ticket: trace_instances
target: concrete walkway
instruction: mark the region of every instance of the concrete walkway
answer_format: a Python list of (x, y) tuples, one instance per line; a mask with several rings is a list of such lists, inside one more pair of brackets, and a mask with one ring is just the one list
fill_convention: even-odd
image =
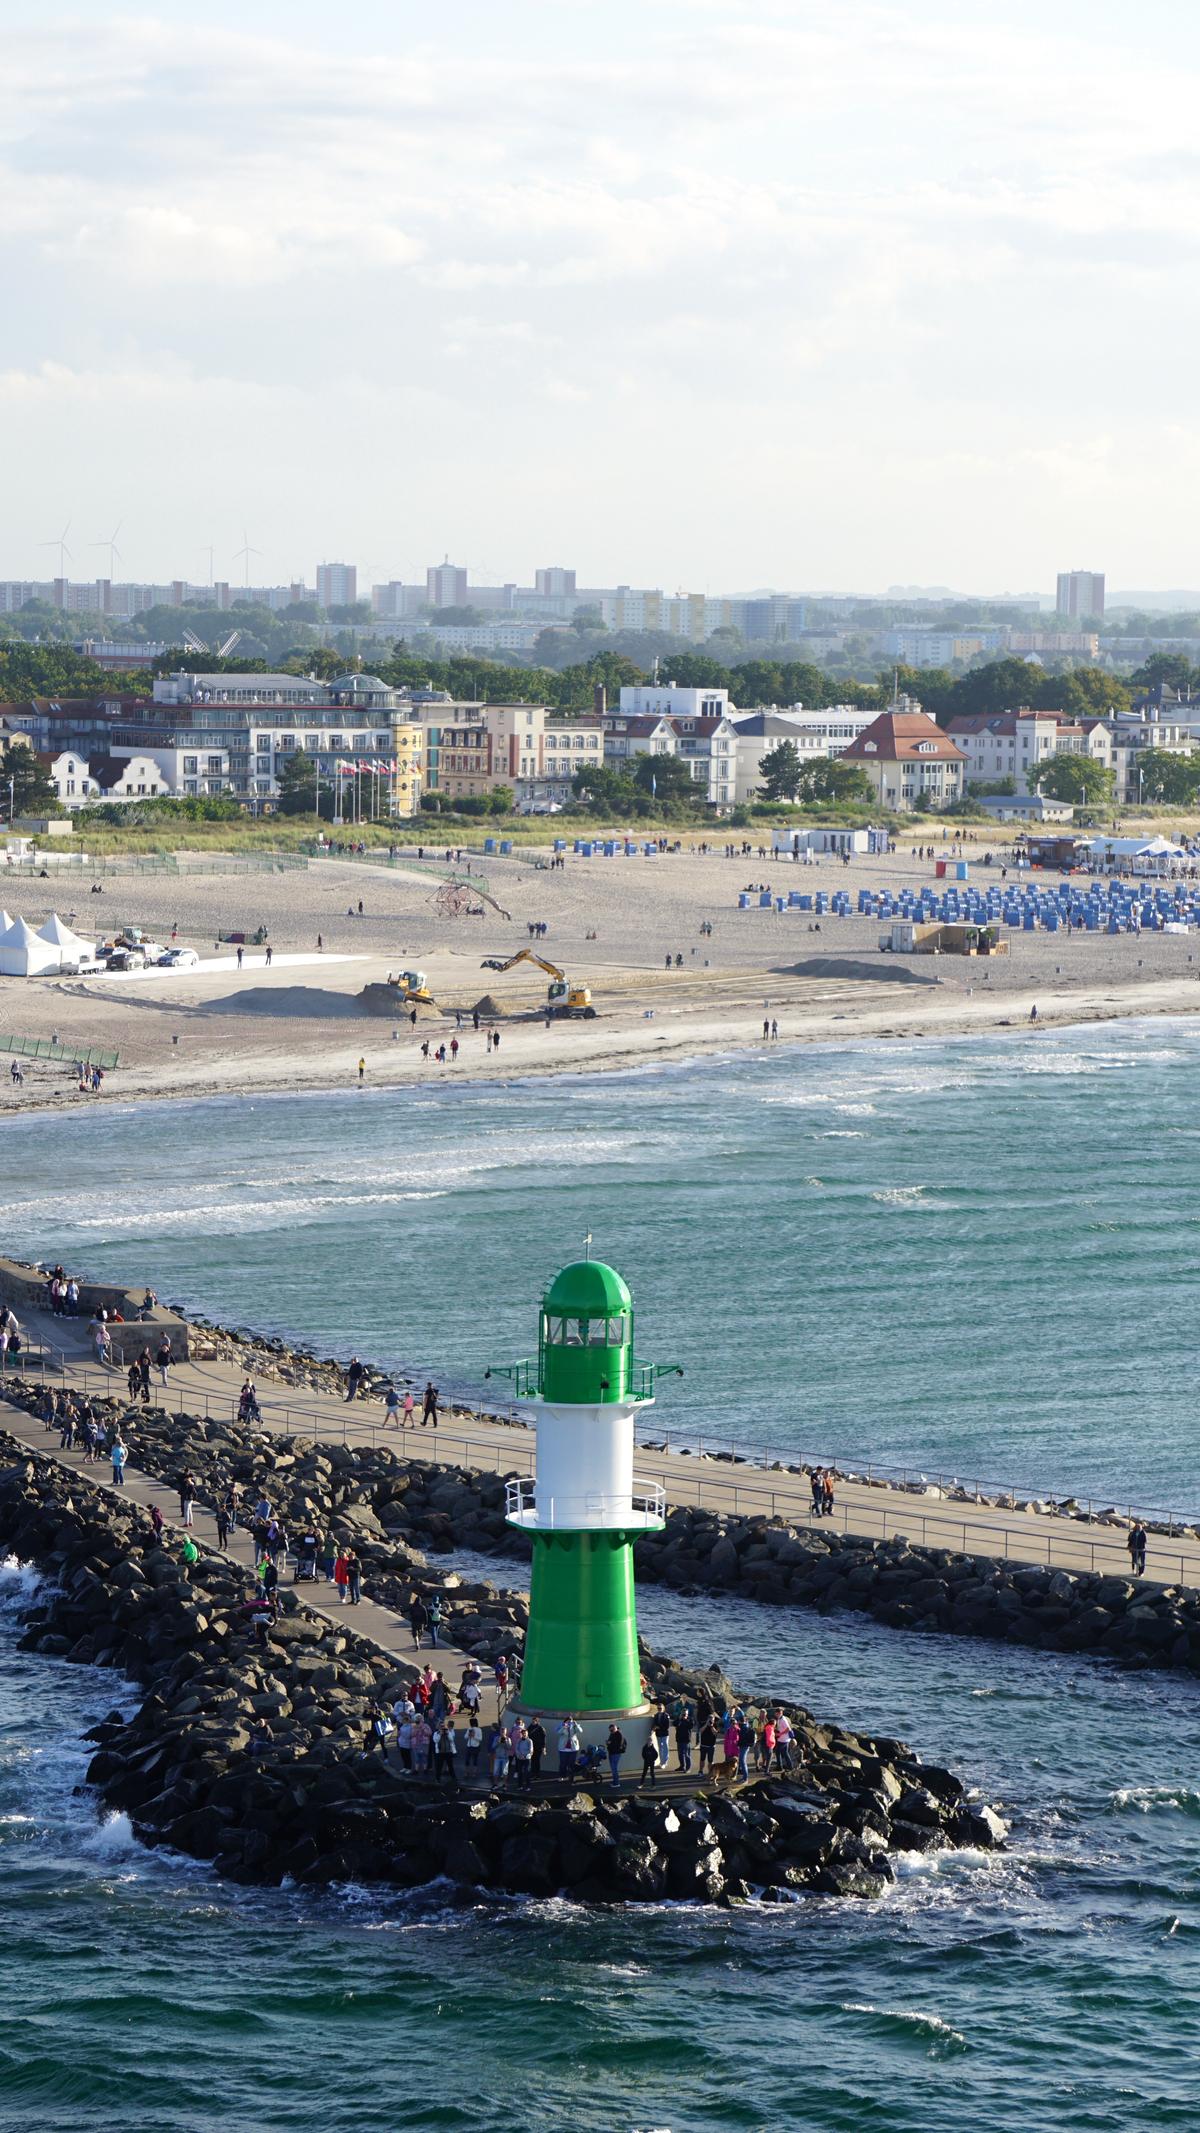
[[(1130, 1575), (1124, 1531), (1044, 1511), (1017, 1512), (985, 1504), (961, 1504), (870, 1484), (839, 1482), (830, 1530), (872, 1540), (906, 1536), (911, 1543), (1104, 1575)], [(358, 1445), (386, 1444), (413, 1457), (501, 1473), (533, 1474), (535, 1459), (534, 1430), (464, 1410), (447, 1413), (438, 1429), (388, 1427), (379, 1402), (346, 1402), (343, 1396), (262, 1382), (257, 1387), (265, 1429)], [(662, 1482), (670, 1505), (698, 1505), (724, 1514), (780, 1516), (792, 1523), (813, 1523), (808, 1479), (747, 1463), (734, 1464), (673, 1451), (644, 1449), (636, 1454), (637, 1479)], [(29, 1333), (56, 1354), (48, 1382), (63, 1382), (56, 1355), (65, 1349), (65, 1382), (94, 1396), (124, 1391), (124, 1370), (105, 1370), (91, 1359), (85, 1323), (30, 1313)], [(168, 1392), (155, 1395), (174, 1411), (231, 1418), (235, 1413), (243, 1374), (223, 1361), (173, 1365)], [(1200, 1542), (1189, 1535), (1149, 1535), (1147, 1574), (1154, 1582), (1200, 1586)]]

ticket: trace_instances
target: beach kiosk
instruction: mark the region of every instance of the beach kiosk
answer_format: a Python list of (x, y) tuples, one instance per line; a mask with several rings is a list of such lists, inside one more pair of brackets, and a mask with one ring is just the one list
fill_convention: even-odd
[(634, 1358), (634, 1308), (627, 1284), (611, 1266), (587, 1256), (562, 1268), (541, 1300), (538, 1358), (506, 1369), (521, 1403), (530, 1402), (536, 1417), (536, 1474), (507, 1483), (507, 1523), (529, 1533), (533, 1541), (530, 1610), (521, 1687), (511, 1709), (518, 1715), (539, 1714), (548, 1728), (567, 1714), (577, 1718), (586, 1745), (602, 1746), (614, 1718), (627, 1738), (629, 1759), (638, 1761), (653, 1713), (642, 1692), (637, 1641), (633, 1553), (636, 1536), (662, 1527), (666, 1508), (662, 1486), (634, 1479), (634, 1417), (653, 1401), (658, 1376), (681, 1373), (679, 1366), (644, 1363)]

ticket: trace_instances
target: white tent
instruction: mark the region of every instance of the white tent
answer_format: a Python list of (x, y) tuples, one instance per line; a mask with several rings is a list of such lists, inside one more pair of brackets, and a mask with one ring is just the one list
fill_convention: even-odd
[(62, 964), (74, 965), (82, 961), (95, 961), (95, 942), (85, 939), (67, 926), (56, 914), (52, 915), (38, 932), (38, 938), (59, 949)]
[(36, 975), (59, 971), (63, 954), (57, 945), (42, 938), (29, 927), (24, 919), (18, 918), (10, 924), (0, 936), (0, 975)]

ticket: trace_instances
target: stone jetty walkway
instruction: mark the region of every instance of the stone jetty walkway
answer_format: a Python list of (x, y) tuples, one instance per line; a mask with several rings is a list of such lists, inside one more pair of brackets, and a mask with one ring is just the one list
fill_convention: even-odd
[[(434, 1649), (427, 1643), (416, 1650), (408, 1623), (394, 1611), (372, 1600), (365, 1590), (359, 1605), (341, 1601), (323, 1579), (306, 1580), (296, 1589), (305, 1604), (371, 1642), (390, 1659), (418, 1669), (428, 1661), (446, 1674), (449, 1687), (456, 1689), (468, 1656), (443, 1640)], [(56, 1432), (22, 1409), (4, 1401), (4, 1428), (32, 1450), (79, 1475), (87, 1482), (148, 1509), (157, 1503), (169, 1532), (164, 1542), (176, 1556), (183, 1544), (185, 1531), (178, 1514), (178, 1500), (169, 1485), (138, 1470), (131, 1458), (125, 1467), (124, 1488), (114, 1488), (108, 1460), (84, 1464), (81, 1451), (59, 1449)], [(240, 1527), (231, 1534), (225, 1557), (245, 1567), (247, 1587), (254, 1583), (253, 1543), (248, 1533)], [(212, 1508), (197, 1501), (194, 1508), (193, 1536), (199, 1545), (217, 1550), (217, 1533)], [(496, 1693), (485, 1671), (481, 1687), (481, 1720), (487, 1725), (496, 1718)], [(280, 1564), (280, 1585), (283, 1590), (290, 1582), (286, 1568)]]
[[(904, 1535), (910, 1543), (1074, 1571), (1129, 1577), (1124, 1524), (1109, 1525), (1043, 1509), (1017, 1510), (986, 1502), (964, 1502), (845, 1480), (838, 1482), (830, 1530), (874, 1541)], [(468, 1411), (447, 1412), (438, 1429), (388, 1426), (378, 1400), (349, 1402), (334, 1393), (259, 1381), (257, 1387), (264, 1429), (345, 1443), (410, 1448), (414, 1457), (486, 1471), (533, 1473), (534, 1431)], [(812, 1520), (810, 1486), (804, 1475), (670, 1451), (642, 1449), (635, 1455), (638, 1479), (663, 1482), (669, 1505), (698, 1505), (722, 1514), (781, 1517), (796, 1525)], [(30, 1313), (29, 1331), (56, 1359), (48, 1378), (96, 1395), (124, 1388), (124, 1371), (95, 1364), (83, 1322)], [(229, 1418), (235, 1413), (243, 1372), (224, 1360), (200, 1360), (173, 1365), (168, 1393), (154, 1396), (172, 1411)], [(1155, 1582), (1200, 1587), (1200, 1540), (1186, 1527), (1169, 1535), (1150, 1531), (1146, 1575)]]

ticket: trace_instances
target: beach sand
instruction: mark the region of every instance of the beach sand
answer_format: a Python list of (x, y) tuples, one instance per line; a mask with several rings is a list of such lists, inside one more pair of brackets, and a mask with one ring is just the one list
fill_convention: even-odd
[[(905, 852), (805, 868), (745, 854), (733, 859), (691, 850), (652, 858), (586, 859), (569, 854), (563, 872), (537, 871), (532, 855), (472, 862), (510, 917), (443, 919), (434, 910), (437, 879), (414, 868), (332, 859), (282, 874), (187, 874), (105, 876), (103, 897), (90, 897), (88, 877), (4, 877), (0, 901), (37, 927), (55, 909), (88, 934), (133, 923), (198, 950), (202, 968), (177, 974), (0, 980), (0, 1031), (120, 1052), (99, 1099), (79, 1094), (69, 1066), (26, 1061), (24, 1087), (14, 1088), (0, 1052), (0, 1106), (10, 1109), (165, 1096), (336, 1087), (356, 1082), (360, 1056), (372, 1087), (452, 1074), (469, 1078), (593, 1071), (763, 1044), (763, 1019), (775, 1019), (783, 1042), (932, 1037), (1027, 1024), (1034, 1003), (1041, 1026), (1200, 1010), (1200, 936), (1013, 934), (1008, 956), (984, 959), (881, 956), (878, 920), (825, 917), (737, 909), (738, 891), (760, 881), (778, 889), (885, 887), (932, 881), (933, 865)], [(480, 964), (530, 945), (593, 990), (596, 1020), (543, 1022), (547, 978), (528, 964), (502, 976)], [(364, 1013), (356, 995), (392, 972), (415, 967), (427, 973), (438, 1006), (410, 1022)], [(242, 971), (217, 933), (268, 927), (274, 964), (247, 946)], [(498, 1051), (472, 1028), (471, 1010), (485, 996), (500, 1005)], [(442, 1067), (420, 1054), (455, 1035), (458, 1012), (459, 1061)], [(545, 920), (547, 937), (531, 943), (528, 925)], [(997, 867), (971, 866), (976, 880), (996, 879)], [(865, 978), (837, 969), (848, 962), (866, 966)]]

